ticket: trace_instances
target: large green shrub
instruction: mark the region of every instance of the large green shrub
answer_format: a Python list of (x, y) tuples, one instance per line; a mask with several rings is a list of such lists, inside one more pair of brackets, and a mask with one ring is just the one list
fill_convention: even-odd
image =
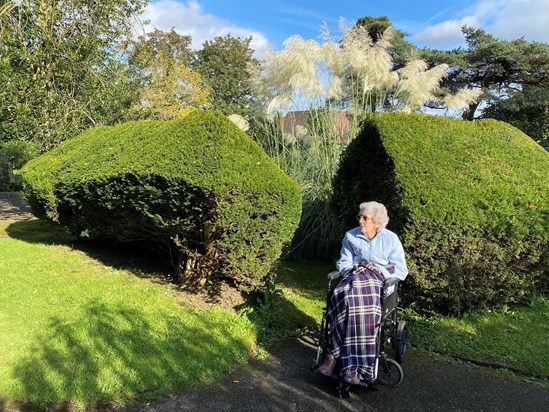
[(340, 169), (335, 179), (333, 206), (347, 227), (356, 225), (354, 218), (358, 204), (365, 200), (378, 200), (387, 205), (392, 219), (389, 226), (401, 236), (410, 264), (411, 276), (405, 283), (410, 298), (421, 304), (452, 312), (514, 303), (529, 295), (548, 292), (549, 198), (549, 153), (521, 132), (507, 124), (492, 120), (469, 122), (437, 116), (402, 114), (378, 114), (368, 120), (359, 135), (348, 147), (342, 157)]
[(278, 168), (257, 144), (220, 113), (197, 110), (180, 119), (166, 122), (158, 121), (129, 122), (118, 126), (92, 129), (28, 163), (22, 170), (25, 194), (36, 215), (57, 221), (78, 235), (94, 238), (111, 238), (123, 241), (144, 240), (166, 245), (178, 264), (179, 272), (188, 281), (226, 277), (233, 278), (244, 287), (257, 287), (280, 255), (284, 245), (290, 241), (299, 221), (301, 206), (301, 194), (298, 185)]

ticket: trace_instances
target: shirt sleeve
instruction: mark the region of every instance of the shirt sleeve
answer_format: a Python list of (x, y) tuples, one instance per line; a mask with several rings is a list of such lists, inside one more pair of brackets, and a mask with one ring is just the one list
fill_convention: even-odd
[(391, 278), (397, 278), (401, 280), (405, 279), (408, 273), (407, 265), (405, 259), (403, 247), (400, 241), (396, 235), (393, 238), (392, 247), (390, 252), (387, 257), (388, 263), (387, 265), (378, 265), (380, 268), (383, 275), (386, 279)]
[(354, 266), (354, 263), (352, 247), (347, 235), (346, 234), (342, 242), (342, 246), (339, 260), (335, 263), (338, 270), (343, 277), (347, 276)]

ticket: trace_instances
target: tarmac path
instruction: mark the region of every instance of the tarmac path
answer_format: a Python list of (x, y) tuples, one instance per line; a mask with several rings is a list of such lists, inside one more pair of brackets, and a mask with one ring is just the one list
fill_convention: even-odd
[[(549, 386), (496, 373), (493, 369), (465, 363), (449, 363), (434, 359), (420, 352), (408, 349), (403, 367), (404, 379), (400, 386), (393, 388), (378, 385), (375, 390), (362, 387), (353, 388), (350, 401), (338, 399), (336, 380), (313, 373), (310, 369), (316, 354), (316, 348), (305, 338), (285, 342), (273, 350), (267, 359), (254, 359), (212, 384), (197, 387), (156, 402), (130, 404), (126, 407), (113, 409), (118, 412), (234, 411), (243, 412), (345, 411), (368, 412), (386, 411), (425, 412), (437, 411), (462, 412), (494, 412), (499, 411), (512, 412), (549, 411)], [(33, 218), (28, 205), (18, 196), (0, 199), (0, 220), (16, 220)], [(7, 410), (26, 410), (24, 408)], [(27, 410), (37, 410), (31, 407)]]
[(423, 412), (438, 411), (484, 411), (488, 412), (501, 411), (510, 412), (549, 411), (549, 388), (537, 384), (498, 375), (494, 370), (469, 364), (455, 364), (436, 360), (420, 352), (408, 350), (403, 364), (404, 380), (400, 386), (391, 388), (378, 385), (375, 390), (359, 387), (353, 389), (350, 400), (340, 400), (337, 395), (337, 383), (335, 379), (322, 376), (309, 371), (316, 353), (311, 343), (301, 340), (290, 340), (274, 350), (267, 360), (253, 360), (248, 364), (223, 377), (216, 383), (189, 390), (179, 395), (154, 403), (130, 406), (125, 411), (167, 412), (178, 411), (237, 411), (241, 412), (310, 411), (362, 411), (366, 412), (389, 411)]
[(31, 219), (35, 217), (32, 215), (30, 207), (22, 197), (21, 193), (10, 192), (8, 195), (5, 191), (0, 198), (0, 221), (5, 220), (20, 220)]

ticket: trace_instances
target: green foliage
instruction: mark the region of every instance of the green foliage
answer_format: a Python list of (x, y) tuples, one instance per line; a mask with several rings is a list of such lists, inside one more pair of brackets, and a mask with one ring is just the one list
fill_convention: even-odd
[(544, 147), (549, 151), (549, 87), (531, 86), (525, 86), (521, 92), (513, 93), (509, 98), (499, 100), (483, 110), (483, 116), (496, 119), (507, 122), (518, 128)]
[(354, 217), (358, 204), (365, 200), (377, 200), (387, 205), (392, 220), (389, 226), (401, 236), (410, 263), (411, 276), (405, 283), (409, 299), (422, 306), (433, 306), (444, 311), (459, 312), (473, 308), (491, 307), (520, 301), (536, 292), (548, 292), (547, 263), (549, 239), (549, 184), (547, 178), (549, 167), (549, 154), (533, 141), (511, 126), (494, 120), (485, 120), (473, 123), (435, 116), (396, 114), (378, 114), (367, 121), (361, 133), (347, 148), (342, 158), (340, 169), (334, 180), (333, 207), (346, 225), (355, 225)]
[(116, 118), (119, 123), (137, 96), (134, 80), (119, 63), (115, 55), (121, 42), (125, 41), (132, 33), (131, 19), (143, 9), (146, 0), (108, 0), (92, 3), (82, 0), (71, 0), (60, 2), (52, 0), (26, 0), (0, 15), (0, 82), (4, 90), (0, 97), (0, 142), (10, 140), (32, 140), (38, 143), (46, 150), (92, 126), (113, 122), (112, 113), (117, 112)]
[(223, 37), (219, 36), (210, 41), (204, 41), (202, 49), (197, 51), (193, 68), (200, 74), (206, 85), (212, 89), (213, 107), (227, 115), (236, 114), (245, 115), (249, 113), (254, 103), (253, 93), (247, 70), (249, 65), (257, 66), (258, 62), (253, 56), (253, 51), (250, 47), (251, 37), (243, 39), (238, 37), (234, 38), (230, 34)]
[(39, 147), (34, 144), (21, 141), (10, 141), (0, 145), (0, 191), (14, 191), (21, 190), (21, 183), (18, 175), (14, 175), (14, 170), (19, 169), (27, 162), (39, 155)]
[(165, 32), (155, 29), (154, 31), (138, 38), (133, 44), (133, 48), (129, 53), (128, 60), (130, 67), (134, 67), (141, 77), (143, 88), (138, 106), (142, 110), (148, 110), (154, 113), (154, 117), (166, 120), (181, 116), (183, 111), (191, 107), (198, 108), (211, 105), (210, 97), (211, 89), (203, 84), (201, 77), (197, 72), (191, 72), (189, 68), (192, 60), (192, 53), (190, 49), (191, 37), (178, 34), (173, 28), (170, 32)]
[[(467, 121), (476, 118), (494, 118), (507, 121), (541, 143), (546, 139), (549, 112), (547, 108), (547, 89), (549, 85), (549, 43), (529, 42), (522, 38), (509, 41), (496, 38), (483, 30), (465, 26), (462, 30), (468, 45), (467, 49), (460, 49), (448, 51), (422, 50), (422, 56), (432, 64), (446, 63), (450, 65), (449, 75), (444, 81), (443, 85), (454, 92), (467, 87), (483, 91), (482, 99), (470, 104), (468, 109), (462, 114)], [(484, 108), (481, 113), (477, 110), (479, 106)]]
[(112, 238), (122, 241), (145, 240), (165, 245), (170, 250), (184, 281), (190, 283), (227, 277), (236, 280), (243, 288), (258, 287), (291, 238), (299, 220), (301, 205), (301, 192), (296, 183), (283, 173), (253, 141), (220, 113), (195, 110), (183, 118), (170, 121), (143, 121), (89, 130), (29, 163), (22, 169), (25, 195), (36, 214), (59, 222), (81, 237)]
[(138, 67), (142, 70), (144, 70), (152, 65), (152, 61), (160, 56), (170, 56), (175, 61), (190, 67), (192, 59), (192, 53), (190, 46), (192, 40), (191, 36), (183, 35), (178, 34), (173, 27), (168, 33), (157, 29), (139, 37), (133, 44), (133, 48), (129, 53), (129, 64)]

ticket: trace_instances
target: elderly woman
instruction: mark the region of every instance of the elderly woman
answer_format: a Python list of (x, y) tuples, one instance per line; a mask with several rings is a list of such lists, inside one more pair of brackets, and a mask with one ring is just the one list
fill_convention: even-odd
[(381, 320), (381, 291), (385, 280), (389, 278), (404, 280), (408, 273), (402, 245), (396, 234), (385, 228), (389, 220), (385, 206), (373, 201), (360, 204), (358, 218), (359, 226), (346, 232), (342, 244), (341, 255), (336, 265), (343, 278), (334, 290), (327, 311), (327, 319), (332, 328), (331, 339), (324, 364), (317, 370), (320, 374), (331, 376), (336, 365), (339, 365), (340, 380), (353, 384), (359, 384), (361, 379), (369, 382), (373, 376), (373, 367), (375, 359), (375, 342), (376, 330)]

